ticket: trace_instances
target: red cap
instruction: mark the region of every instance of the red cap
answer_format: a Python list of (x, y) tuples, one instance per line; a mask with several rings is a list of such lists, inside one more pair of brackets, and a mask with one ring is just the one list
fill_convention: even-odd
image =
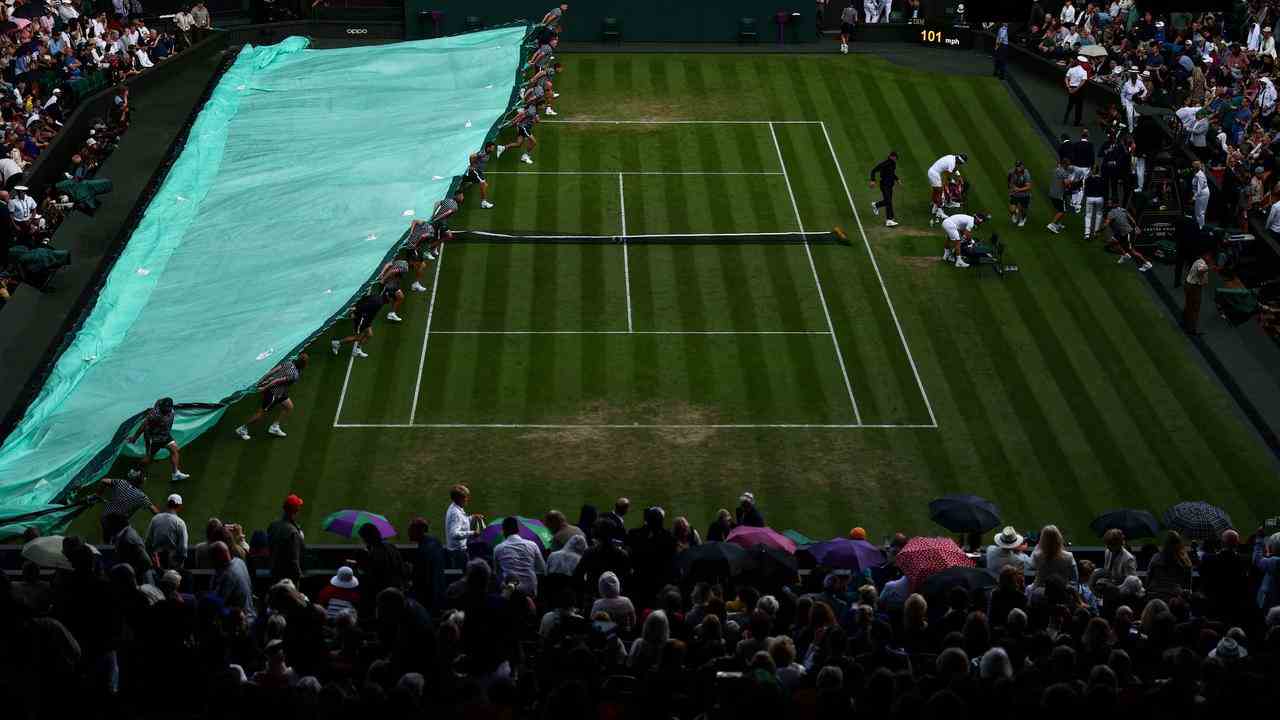
[(867, 536), (865, 529), (861, 527), (855, 527), (850, 530), (849, 538), (853, 540), (866, 540)]
[(302, 507), (304, 503), (302, 499), (297, 494), (289, 494), (284, 501), (284, 508), (296, 509)]

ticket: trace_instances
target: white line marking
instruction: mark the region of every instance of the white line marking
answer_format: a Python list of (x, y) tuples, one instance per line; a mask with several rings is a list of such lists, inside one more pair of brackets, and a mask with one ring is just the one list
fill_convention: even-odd
[[(843, 377), (856, 421), (860, 427), (862, 423), (860, 413), (852, 388), (826, 300), (825, 295), (807, 239), (804, 245), (808, 260), (816, 285), (830, 335)], [(804, 233), (803, 223), (798, 209), (798, 205), (787, 172), (784, 158), (772, 122), (769, 128), (784, 177), (785, 182), (796, 219), (800, 232)]]
[(777, 120), (773, 121), (759, 120), (620, 120), (598, 119), (580, 119), (578, 120), (542, 120), (541, 124), (629, 124), (652, 125), (675, 124), (749, 124), (762, 125), (785, 124), (820, 124), (824, 121), (804, 120)]
[(445, 248), (442, 243), (436, 262), (427, 320), (416, 377), (409, 422), (411, 425), (415, 420), (421, 385), (431, 328), (441, 269)]
[(415, 423), (357, 424), (337, 424), (336, 428), (426, 428), (449, 429), (630, 429), (634, 430), (653, 429), (678, 429), (701, 428), (728, 429), (917, 429), (936, 429), (934, 425), (908, 424), (880, 424), (868, 425), (847, 423), (841, 424), (771, 423), (755, 424), (664, 424), (642, 423), (568, 424), (538, 423), (527, 424), (515, 423)]
[(627, 233), (624, 184), (623, 173), (619, 172), (617, 176), (619, 185), (620, 217), (624, 266), (624, 273), (626, 293), (627, 327), (628, 333), (633, 331), (633, 320), (629, 265), (629, 253), (627, 245)]
[(909, 346), (875, 256), (862, 223), (829, 134), (824, 120), (820, 125), (851, 209), (853, 213), (884, 296), (919, 389), (926, 406), (933, 427), (938, 427), (937, 421), (931, 402), (921, 379), (919, 371)]
[(343, 407), (354, 360), (354, 355), (349, 355), (349, 362), (345, 374), (339, 399), (335, 413), (333, 427), (340, 427), (339, 422), (340, 415)]
[[(685, 238), (753, 237), (796, 236), (830, 236), (830, 232), (811, 232), (782, 231), (778, 232), (705, 233), (632, 234), (626, 236), (629, 240), (642, 239)], [(571, 239), (611, 239), (620, 240), (622, 236), (613, 235), (523, 235), (481, 230), (468, 230), (458, 229), (453, 232), (486, 237), (505, 238), (522, 238), (534, 240)]]
[(829, 330), (773, 331), (707, 330), (703, 331), (621, 330), (436, 330), (434, 335), (623, 335), (630, 334), (653, 335), (721, 335), (725, 336), (784, 335), (829, 335)]
[(517, 171), (486, 171), (485, 175), (564, 175), (568, 176), (581, 175), (611, 175), (615, 174), (637, 176), (702, 176), (706, 175), (721, 176), (781, 176), (782, 172), (774, 171), (622, 171), (618, 172), (612, 171)]

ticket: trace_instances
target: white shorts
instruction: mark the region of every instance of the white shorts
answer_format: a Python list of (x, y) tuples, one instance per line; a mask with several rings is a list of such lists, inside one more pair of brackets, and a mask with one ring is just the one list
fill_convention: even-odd
[(933, 171), (928, 171), (928, 177), (931, 187), (936, 188), (941, 188), (943, 184), (941, 174)]
[(944, 222), (942, 227), (949, 240), (953, 242), (958, 242), (961, 238), (960, 232), (953, 224), (949, 224)]

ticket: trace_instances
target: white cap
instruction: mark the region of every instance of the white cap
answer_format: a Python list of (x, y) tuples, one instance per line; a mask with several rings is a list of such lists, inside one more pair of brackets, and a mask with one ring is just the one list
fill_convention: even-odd
[(28, 186), (18, 185), (13, 187), (13, 189), (18, 191), (22, 191), (24, 192), (29, 190)]
[(183, 498), (178, 493), (173, 493), (168, 496), (167, 501), (168, 506), (179, 506), (183, 505)]

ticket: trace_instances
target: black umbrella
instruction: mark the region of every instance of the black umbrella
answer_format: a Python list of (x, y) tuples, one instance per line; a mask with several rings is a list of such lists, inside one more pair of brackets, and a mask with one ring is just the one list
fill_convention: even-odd
[(755, 568), (750, 552), (737, 544), (724, 542), (704, 542), (681, 552), (675, 558), (675, 566), (678, 573), (689, 581), (725, 579)]
[(775, 588), (794, 583), (797, 579), (798, 573), (798, 562), (794, 556), (784, 551), (761, 544), (758, 544), (748, 551), (749, 559), (753, 567), (745, 572), (762, 588)]
[(1153, 514), (1145, 510), (1127, 509), (1118, 509), (1103, 513), (1093, 520), (1090, 527), (1100, 539), (1108, 530), (1117, 529), (1123, 532), (1126, 538), (1144, 538), (1155, 537), (1160, 529), (1160, 523)]
[(1225, 511), (1202, 501), (1177, 503), (1164, 513), (1164, 525), (1170, 529), (1175, 530), (1188, 539), (1201, 540), (1219, 536), (1223, 531), (1233, 527), (1232, 521)]
[(940, 597), (952, 588), (957, 586), (962, 587), (968, 592), (983, 591), (996, 586), (995, 578), (985, 570), (980, 568), (964, 566), (953, 566), (932, 574), (921, 585), (920, 592), (927, 597)]
[(930, 502), (929, 507), (931, 520), (947, 529), (957, 533), (984, 532), (999, 526), (1001, 521), (999, 508), (993, 503), (979, 496), (958, 494), (948, 495)]

